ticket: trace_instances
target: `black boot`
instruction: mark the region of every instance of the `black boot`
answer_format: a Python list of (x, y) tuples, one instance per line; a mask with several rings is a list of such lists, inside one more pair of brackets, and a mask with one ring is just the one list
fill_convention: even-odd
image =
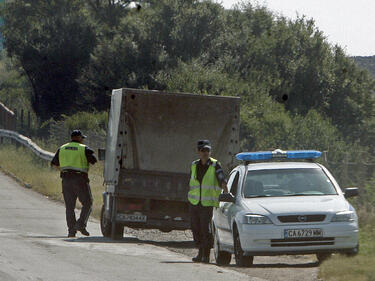
[(204, 248), (203, 251), (202, 256), (202, 260), (200, 260), (204, 263), (209, 263), (210, 259), (210, 248)]
[(199, 251), (197, 256), (193, 258), (192, 259), (193, 262), (201, 262), (202, 260), (203, 252), (203, 248), (199, 248)]
[(80, 231), (83, 235), (88, 236), (90, 236), (90, 234), (86, 229), (86, 227), (82, 226), (81, 225), (77, 223), (75, 226), (75, 230), (78, 231)]

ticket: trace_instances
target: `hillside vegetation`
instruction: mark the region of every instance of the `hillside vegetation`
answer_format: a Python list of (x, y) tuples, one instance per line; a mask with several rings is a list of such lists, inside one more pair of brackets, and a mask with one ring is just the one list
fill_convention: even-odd
[(352, 58), (358, 66), (359, 65), (362, 68), (368, 70), (375, 78), (375, 56), (356, 56)]

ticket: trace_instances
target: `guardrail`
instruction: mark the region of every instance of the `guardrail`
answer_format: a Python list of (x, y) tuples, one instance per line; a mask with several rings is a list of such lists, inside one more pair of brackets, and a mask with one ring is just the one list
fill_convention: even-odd
[(32, 150), (36, 155), (42, 159), (47, 161), (51, 161), (54, 156), (54, 153), (49, 152), (42, 149), (37, 145), (30, 139), (14, 131), (0, 129), (0, 137), (4, 137), (12, 139), (18, 142), (28, 148)]

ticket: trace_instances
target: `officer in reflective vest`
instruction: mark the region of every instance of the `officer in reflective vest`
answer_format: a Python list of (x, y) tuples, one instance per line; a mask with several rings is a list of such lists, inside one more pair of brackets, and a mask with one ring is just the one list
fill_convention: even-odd
[(213, 207), (218, 207), (219, 203), (218, 198), (223, 188), (225, 193), (227, 191), (226, 180), (220, 164), (216, 159), (210, 157), (211, 151), (211, 143), (207, 140), (200, 140), (197, 144), (198, 153), (200, 158), (192, 163), (190, 177), (188, 197), (190, 203), (191, 226), (194, 240), (199, 250), (198, 255), (192, 259), (195, 262), (201, 262), (208, 263), (209, 261), (211, 245), (211, 235), (209, 226), (211, 222), (213, 210)]
[[(64, 200), (66, 208), (66, 218), (68, 229), (68, 237), (75, 237), (77, 231), (80, 231), (84, 236), (89, 236), (89, 233), (86, 229), (87, 222), (91, 211), (93, 201), (89, 184), (88, 174), (89, 168), (89, 164), (95, 164), (97, 161), (94, 151), (82, 143), (85, 137), (80, 130), (74, 130), (71, 134), (71, 142), (63, 145), (59, 148), (51, 162), (51, 165), (61, 171), (60, 175), (62, 179), (62, 188)], [(80, 216), (76, 221), (75, 208), (77, 197), (82, 205)]]

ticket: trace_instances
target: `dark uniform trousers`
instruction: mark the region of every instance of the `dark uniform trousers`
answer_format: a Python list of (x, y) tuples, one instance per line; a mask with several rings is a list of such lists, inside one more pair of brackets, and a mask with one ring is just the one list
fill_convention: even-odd
[(193, 238), (195, 242), (197, 247), (204, 249), (210, 249), (212, 246), (211, 236), (209, 226), (211, 222), (213, 214), (213, 207), (209, 206), (208, 207), (202, 206), (199, 201), (198, 205), (194, 205), (190, 204), (191, 226), (193, 234)]
[[(65, 203), (66, 209), (66, 219), (69, 232), (76, 232), (76, 224), (80, 227), (86, 227), (88, 219), (92, 209), (92, 203), (93, 201), (91, 191), (87, 174), (81, 173), (62, 173), (62, 185), (63, 195)], [(76, 222), (75, 209), (77, 197), (82, 205), (82, 207), (79, 219)]]

